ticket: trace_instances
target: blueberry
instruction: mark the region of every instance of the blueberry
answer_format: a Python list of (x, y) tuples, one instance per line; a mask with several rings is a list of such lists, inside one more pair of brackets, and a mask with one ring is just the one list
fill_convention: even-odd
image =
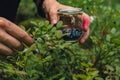
[(65, 34), (67, 32), (66, 29), (62, 29), (62, 33)]
[(75, 32), (77, 31), (74, 29), (72, 29), (72, 34), (75, 38), (76, 34)]
[(79, 37), (80, 35), (80, 31), (76, 30), (76, 37)]
[(65, 35), (66, 33), (66, 36), (62, 37), (66, 40), (75, 40), (79, 38), (82, 33), (82, 31), (74, 28), (69, 30), (65, 30), (62, 32), (66, 31)]

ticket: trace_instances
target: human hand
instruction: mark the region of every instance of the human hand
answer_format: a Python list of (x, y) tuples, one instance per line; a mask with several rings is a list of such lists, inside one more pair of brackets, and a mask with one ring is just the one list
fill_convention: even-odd
[(12, 55), (13, 54), (15, 50), (22, 50), (23, 48), (22, 42), (23, 43), (24, 43), (29, 46), (35, 41), (24, 31), (16, 25), (8, 20), (4, 18), (0, 17), (0, 56), (5, 56)]
[[(63, 5), (59, 3), (55, 0), (44, 0), (43, 4), (43, 8), (46, 14), (45, 14), (47, 19), (51, 21), (50, 22), (53, 24), (56, 24), (59, 20), (58, 9), (70, 9), (74, 7), (72, 7)], [(83, 23), (81, 24), (83, 24), (81, 28), (84, 32), (83, 36), (79, 39), (80, 44), (81, 43), (84, 43), (87, 38), (88, 38), (90, 30), (89, 28), (90, 22), (90, 18), (86, 13), (82, 13), (84, 14), (78, 16), (79, 19), (82, 20)]]

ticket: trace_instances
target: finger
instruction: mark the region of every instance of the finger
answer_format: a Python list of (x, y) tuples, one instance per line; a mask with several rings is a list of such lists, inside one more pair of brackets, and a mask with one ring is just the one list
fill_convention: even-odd
[(58, 19), (58, 15), (56, 10), (52, 9), (51, 10), (49, 14), (51, 23), (53, 24), (57, 24)]
[(0, 27), (1, 27), (8, 33), (14, 37), (28, 45), (31, 45), (34, 41), (27, 33), (16, 25), (9, 21), (5, 19), (0, 19)]
[(1, 55), (5, 55), (8, 56), (13, 54), (13, 51), (9, 48), (3, 44), (1, 42), (0, 44), (0, 53)]
[(90, 18), (87, 14), (83, 13), (82, 16), (78, 16), (78, 18), (82, 19), (82, 29), (85, 31), (87, 31), (88, 27), (89, 29), (90, 22)]
[(84, 33), (80, 39), (79, 41), (80, 43), (84, 43), (86, 39), (87, 39), (89, 35), (90, 29), (88, 28), (87, 32), (84, 32)]
[(3, 30), (1, 28), (0, 30), (0, 42), (1, 42), (7, 46), (11, 48), (14, 48), (18, 50), (22, 50), (23, 48), (22, 44), (20, 43), (21, 42), (11, 36)]

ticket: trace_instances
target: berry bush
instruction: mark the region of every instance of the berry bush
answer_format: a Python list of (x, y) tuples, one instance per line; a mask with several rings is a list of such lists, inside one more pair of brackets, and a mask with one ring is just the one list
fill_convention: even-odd
[[(6, 57), (0, 60), (0, 80), (120, 80), (120, 11), (119, 0), (114, 1), (114, 0), (84, 0), (59, 0), (59, 2), (68, 5), (76, 7), (82, 7), (84, 11), (85, 12), (91, 16), (91, 23), (90, 28), (91, 30), (90, 35), (87, 41), (83, 44), (79, 44), (79, 42), (78, 41), (74, 42), (64, 40), (63, 37), (64, 36), (59, 29), (63, 25), (61, 21), (58, 22), (55, 26), (49, 23), (49, 21), (42, 19), (35, 18), (19, 22), (19, 24), (24, 30), (33, 35), (35, 42), (31, 47), (27, 47), (26, 44), (24, 51), (17, 51), (15, 55)], [(21, 2), (25, 3), (25, 0)]]

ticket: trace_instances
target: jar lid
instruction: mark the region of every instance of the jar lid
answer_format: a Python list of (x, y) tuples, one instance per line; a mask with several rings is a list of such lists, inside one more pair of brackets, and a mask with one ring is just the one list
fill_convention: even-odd
[(58, 14), (82, 14), (83, 13), (82, 8), (72, 8), (70, 9), (60, 9), (58, 10)]

